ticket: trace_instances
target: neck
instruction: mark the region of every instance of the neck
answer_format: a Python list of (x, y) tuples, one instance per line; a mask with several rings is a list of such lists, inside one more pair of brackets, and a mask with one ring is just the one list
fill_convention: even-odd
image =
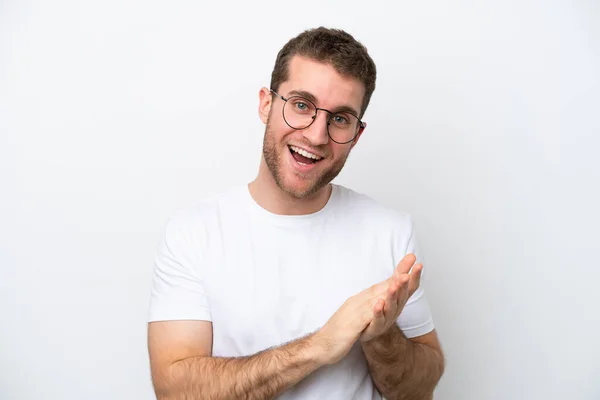
[(248, 185), (248, 188), (252, 197), (257, 204), (264, 209), (272, 213), (282, 215), (304, 215), (314, 213), (325, 207), (331, 194), (332, 188), (331, 183), (325, 186), (315, 193), (302, 198), (297, 198), (283, 191), (277, 184), (266, 164), (262, 158), (257, 178)]

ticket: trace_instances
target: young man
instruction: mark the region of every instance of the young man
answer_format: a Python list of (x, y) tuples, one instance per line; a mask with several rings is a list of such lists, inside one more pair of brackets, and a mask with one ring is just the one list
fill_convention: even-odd
[(149, 349), (153, 382), (158, 399), (305, 399), (429, 399), (444, 369), (444, 359), (420, 282), (422, 266), (410, 216), (384, 208), (366, 196), (330, 183), (342, 169), (348, 156), (367, 127), (362, 118), (375, 87), (376, 68), (365, 48), (344, 31), (321, 28), (304, 32), (286, 44), (277, 57), (270, 88), (262, 88), (259, 94), (259, 116), (266, 125), (262, 161), (255, 181), (206, 200), (171, 217), (158, 250), (150, 310)]

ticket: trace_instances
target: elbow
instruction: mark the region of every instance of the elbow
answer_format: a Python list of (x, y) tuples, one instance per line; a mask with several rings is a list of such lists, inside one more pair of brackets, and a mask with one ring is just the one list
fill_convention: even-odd
[(445, 371), (446, 367), (446, 360), (442, 351), (440, 350), (438, 353), (438, 359), (436, 365), (437, 378), (435, 383), (437, 386), (437, 384), (443, 375)]
[(155, 383), (153, 383), (154, 392), (157, 400), (174, 400), (176, 397), (162, 386)]
[(173, 370), (174, 364), (160, 367), (156, 366), (151, 366), (151, 380), (155, 395), (157, 400), (175, 400), (181, 398), (178, 388), (179, 386), (176, 382), (175, 374)]
[(152, 382), (155, 395), (157, 400), (178, 400), (183, 398), (187, 398), (181, 391), (177, 389), (176, 385), (164, 380), (155, 380), (154, 378)]
[(172, 389), (171, 390), (172, 385), (169, 385), (167, 380), (165, 379), (164, 375), (161, 375), (154, 373), (152, 375), (152, 384), (154, 391), (157, 400), (173, 400), (177, 397), (175, 397)]
[(433, 393), (445, 371), (446, 367), (446, 361), (444, 356), (441, 351), (436, 351), (436, 357), (434, 358), (434, 362), (431, 363), (430, 378), (429, 382), (423, 383), (430, 388), (428, 395), (423, 399), (429, 399), (433, 398)]
[(446, 363), (443, 353), (440, 351), (436, 351), (436, 356), (430, 358), (429, 367), (426, 372), (421, 378), (411, 389), (403, 391), (396, 397), (389, 397), (389, 399), (406, 400), (433, 400), (434, 391), (445, 371)]
[(421, 398), (424, 400), (433, 400), (434, 391), (438, 384), (445, 371), (446, 366), (446, 362), (443, 353), (438, 352), (438, 356), (435, 362), (433, 363), (432, 368), (431, 380), (429, 383), (429, 389), (426, 394)]

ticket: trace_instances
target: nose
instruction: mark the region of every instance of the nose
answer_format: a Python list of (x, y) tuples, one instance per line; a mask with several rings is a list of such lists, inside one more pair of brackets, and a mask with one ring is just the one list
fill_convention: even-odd
[[(314, 120), (309, 127), (303, 130), (303, 136), (309, 140), (313, 146), (317, 146), (326, 144), (329, 142), (329, 138), (327, 129), (327, 125), (329, 121), (329, 113), (323, 110), (317, 109), (317, 114)], [(319, 111), (323, 111), (320, 114)]]

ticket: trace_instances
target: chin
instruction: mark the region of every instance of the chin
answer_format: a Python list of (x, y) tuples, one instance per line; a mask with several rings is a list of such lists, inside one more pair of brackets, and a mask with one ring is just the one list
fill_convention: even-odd
[(275, 141), (275, 136), (267, 126), (264, 140), (263, 149), (263, 159), (276, 184), (283, 192), (292, 197), (298, 199), (305, 198), (318, 192), (336, 177), (343, 167), (345, 159), (335, 161), (328, 157), (313, 164), (303, 164), (296, 161), (292, 155), (291, 150), (287, 144), (284, 145)]
[(308, 180), (291, 173), (281, 182), (277, 182), (278, 186), (286, 193), (295, 198), (298, 199), (304, 198), (313, 194), (319, 191), (324, 185), (320, 185), (313, 180)]
[(321, 165), (320, 168), (305, 173), (295, 170), (293, 166), (289, 164), (286, 160), (283, 160), (275, 170), (271, 169), (271, 172), (279, 188), (289, 195), (297, 199), (305, 198), (315, 194), (328, 185), (339, 173), (344, 165), (344, 161), (336, 163), (332, 165)]

